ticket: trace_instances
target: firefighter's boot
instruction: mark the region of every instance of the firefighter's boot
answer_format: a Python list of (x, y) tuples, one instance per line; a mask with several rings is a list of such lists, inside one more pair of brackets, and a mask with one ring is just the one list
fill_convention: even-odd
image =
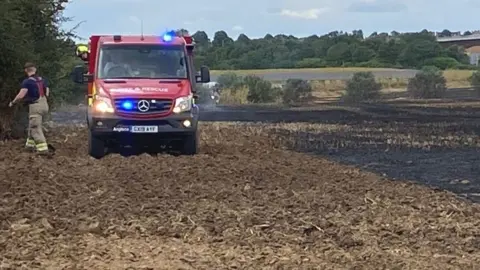
[(25, 150), (28, 152), (35, 152), (36, 145), (34, 139), (29, 137), (26, 142), (25, 146)]

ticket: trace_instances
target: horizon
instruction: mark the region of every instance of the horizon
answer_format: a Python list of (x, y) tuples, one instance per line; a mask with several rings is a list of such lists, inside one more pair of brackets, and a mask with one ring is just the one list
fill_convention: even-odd
[[(469, 31), (471, 32), (479, 30), (456, 30), (444, 29), (440, 30), (422, 29), (415, 31), (400, 31), (396, 30), (386, 31), (375, 31), (366, 33), (363, 29), (355, 29), (347, 31), (345, 30), (333, 30), (329, 32), (323, 33), (316, 33), (301, 35), (297, 35), (285, 33), (266, 33), (262, 36), (250, 36), (246, 33), (239, 33), (235, 35), (231, 35), (227, 30), (222, 30), (220, 29), (209, 33), (206, 31), (200, 29), (193, 31), (183, 28), (187, 30), (190, 35), (192, 35), (199, 31), (205, 32), (210, 40), (213, 40), (214, 34), (218, 31), (225, 31), (230, 38), (237, 40), (239, 36), (243, 34), (252, 39), (262, 39), (269, 34), (275, 37), (279, 35), (293, 36), (297, 38), (305, 38), (310, 37), (315, 35), (320, 37), (328, 34), (335, 31), (351, 34), (356, 30), (362, 30), (365, 38), (369, 37), (369, 36), (375, 32), (379, 34), (384, 33), (390, 34), (393, 32), (397, 32), (401, 34), (410, 33), (418, 33), (424, 30), (433, 33), (439, 33), (445, 30), (448, 30), (453, 33), (459, 32), (463, 34), (463, 33)], [(141, 36), (142, 34), (141, 28), (136, 34), (135, 32), (129, 33), (103, 33), (95, 32), (90, 35), (116, 35), (137, 36)], [(147, 33), (143, 32), (144, 36), (160, 36), (168, 31), (175, 30), (179, 29), (169, 29), (159, 33)], [(83, 39), (87, 40), (89, 36), (83, 37)], [(73, 40), (78, 41), (78, 38)]]

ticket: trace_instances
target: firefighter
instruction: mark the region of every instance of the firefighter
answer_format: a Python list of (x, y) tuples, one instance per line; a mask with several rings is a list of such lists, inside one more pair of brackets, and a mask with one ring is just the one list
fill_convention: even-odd
[[(107, 62), (104, 67), (103, 71), (105, 77), (109, 78), (116, 77), (134, 77), (134, 73), (130, 63), (131, 62), (128, 56), (127, 56), (122, 52), (112, 51), (107, 54)], [(115, 69), (112, 68), (120, 68), (119, 70), (117, 69), (115, 73), (110, 71)]]
[(77, 50), (76, 52), (77, 56), (79, 56), (82, 60), (87, 61), (88, 59), (89, 49), (87, 45), (82, 45), (84, 44), (77, 46)]
[(36, 69), (35, 65), (31, 63), (26, 63), (24, 69), (28, 77), (28, 78), (23, 81), (19, 92), (12, 102), (8, 105), (12, 108), (18, 102), (22, 101), (29, 106), (29, 118), (28, 135), (25, 147), (30, 150), (35, 150), (40, 154), (47, 154), (49, 150), (47, 142), (43, 133), (42, 121), (48, 112), (49, 108), (46, 97), (49, 90), (45, 80), (36, 75)]

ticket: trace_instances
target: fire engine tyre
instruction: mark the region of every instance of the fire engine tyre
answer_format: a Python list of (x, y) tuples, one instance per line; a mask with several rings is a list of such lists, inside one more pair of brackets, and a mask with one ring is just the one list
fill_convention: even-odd
[(106, 154), (106, 150), (104, 141), (94, 136), (91, 131), (89, 131), (88, 142), (88, 151), (89, 155), (97, 159), (99, 159), (103, 158)]
[(198, 153), (199, 151), (199, 133), (197, 129), (195, 132), (189, 135), (183, 140), (183, 144), (181, 150), (181, 154), (186, 155), (194, 155)]

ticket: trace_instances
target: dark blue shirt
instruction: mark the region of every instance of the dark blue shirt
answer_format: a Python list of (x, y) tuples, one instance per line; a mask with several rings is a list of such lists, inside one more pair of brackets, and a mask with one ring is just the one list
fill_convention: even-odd
[(39, 89), (39, 85), (37, 83), (36, 78), (35, 76), (31, 76), (23, 81), (21, 85), (21, 88), (25, 88), (27, 89), (27, 93), (24, 99), (24, 101), (28, 104), (30, 104), (36, 101), (40, 98), (41, 93), (45, 91), (46, 87), (48, 87), (46, 80), (42, 80), (43, 88), (45, 89)]

